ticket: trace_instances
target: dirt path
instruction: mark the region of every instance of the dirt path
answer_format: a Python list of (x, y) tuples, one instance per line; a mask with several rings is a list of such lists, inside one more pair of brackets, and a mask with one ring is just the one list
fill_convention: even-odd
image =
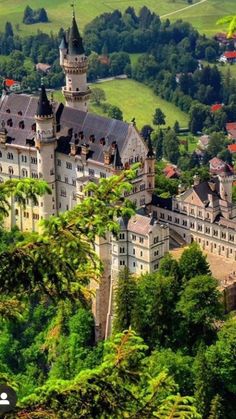
[(197, 3), (195, 3), (191, 5), (185, 7), (172, 12), (168, 13), (164, 15), (160, 16), (160, 18), (164, 18), (180, 12), (186, 10), (190, 8), (195, 7), (201, 4), (206, 2), (207, 1), (209, 0), (201, 0)]

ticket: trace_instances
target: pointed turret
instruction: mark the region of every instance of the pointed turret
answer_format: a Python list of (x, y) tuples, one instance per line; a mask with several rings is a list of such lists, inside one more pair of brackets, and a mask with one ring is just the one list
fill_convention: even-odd
[(123, 167), (123, 163), (122, 163), (119, 151), (118, 145), (116, 145), (116, 148), (114, 156), (113, 166), (117, 169), (122, 169)]
[(41, 90), (36, 113), (36, 117), (44, 118), (45, 117), (52, 117), (53, 113), (52, 105), (50, 103), (47, 97), (45, 86), (42, 83), (41, 88)]
[(82, 37), (80, 35), (76, 20), (75, 21), (75, 17), (73, 14), (72, 25), (69, 34), (69, 40), (68, 51), (69, 55), (80, 55), (84, 54), (85, 51), (84, 50)]
[(60, 45), (59, 44), (59, 49), (62, 50), (67, 50), (68, 46), (66, 39), (65, 34), (63, 34)]

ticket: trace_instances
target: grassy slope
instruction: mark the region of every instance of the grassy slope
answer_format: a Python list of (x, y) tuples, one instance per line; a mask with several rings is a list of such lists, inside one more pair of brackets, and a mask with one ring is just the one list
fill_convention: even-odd
[[(71, 13), (70, 0), (35, 0), (31, 0), (30, 6), (35, 9), (41, 7), (45, 7), (48, 13), (49, 18), (51, 22), (46, 24), (23, 25), (22, 20), (24, 9), (29, 2), (28, 0), (0, 0), (0, 27), (3, 28), (6, 21), (10, 21), (15, 25), (16, 23), (20, 24), (20, 30), (19, 34), (30, 34), (40, 29), (47, 32), (56, 31), (61, 27), (67, 28), (70, 24), (71, 18)], [(80, 25), (83, 28), (85, 24), (89, 22), (96, 16), (104, 12), (108, 12), (117, 8), (123, 11), (129, 6), (134, 6), (138, 11), (144, 4), (160, 15), (164, 15), (185, 7), (188, 5), (186, 0), (149, 0), (105, 0), (80, 0), (77, 6), (77, 14)], [(212, 34), (219, 29), (215, 25), (216, 20), (220, 17), (233, 13), (235, 9), (235, 0), (208, 0), (200, 5), (178, 13), (171, 15), (169, 19), (174, 20), (181, 18), (187, 20), (195, 25), (197, 29)], [(193, 1), (198, 3), (198, 0)]]
[[(101, 84), (97, 84), (96, 87), (102, 88), (106, 94), (107, 102), (120, 107), (123, 112), (125, 120), (130, 121), (135, 116), (138, 128), (140, 128), (145, 124), (152, 124), (152, 116), (156, 107), (160, 107), (166, 115), (166, 119), (167, 125), (173, 126), (175, 119), (179, 121), (181, 126), (183, 127), (187, 126), (188, 120), (188, 116), (172, 104), (164, 100), (153, 94), (150, 88), (132, 80), (113, 80), (115, 81), (106, 82)], [(102, 114), (100, 106), (99, 108), (91, 104), (90, 111)], [(61, 92), (55, 92), (55, 100), (62, 100)]]

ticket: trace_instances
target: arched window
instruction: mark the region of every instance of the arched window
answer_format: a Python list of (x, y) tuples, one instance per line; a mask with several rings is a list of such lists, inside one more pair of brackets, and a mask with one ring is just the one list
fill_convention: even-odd
[(13, 160), (13, 154), (8, 152), (7, 155), (7, 159)]
[(24, 121), (23, 120), (19, 122), (19, 128), (24, 129), (25, 127)]
[(7, 120), (7, 125), (11, 127), (13, 126), (13, 123), (12, 118), (11, 118)]
[(28, 172), (24, 167), (22, 170), (22, 176), (24, 177), (28, 177)]
[(11, 166), (9, 166), (8, 171), (10, 175), (13, 175), (14, 173), (13, 167)]

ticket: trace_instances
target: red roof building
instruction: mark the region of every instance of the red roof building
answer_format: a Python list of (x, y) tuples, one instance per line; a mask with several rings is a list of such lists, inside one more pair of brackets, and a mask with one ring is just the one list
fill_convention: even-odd
[(231, 144), (229, 145), (228, 146), (228, 150), (231, 151), (229, 152), (233, 154), (236, 153), (236, 144)]
[(222, 109), (223, 105), (221, 104), (215, 104), (211, 106), (211, 112), (215, 112), (221, 109)]
[(228, 123), (226, 124), (226, 128), (228, 135), (228, 137), (234, 140), (236, 140), (236, 122), (230, 122), (232, 123)]
[(10, 88), (11, 87), (16, 84), (19, 82), (14, 81), (16, 80), (10, 79), (5, 79), (5, 85)]
[(227, 59), (236, 59), (236, 51), (228, 51), (223, 54)]
[(170, 179), (177, 178), (179, 178), (179, 174), (177, 169), (175, 167), (171, 166), (166, 166), (164, 170), (163, 171), (166, 177)]

